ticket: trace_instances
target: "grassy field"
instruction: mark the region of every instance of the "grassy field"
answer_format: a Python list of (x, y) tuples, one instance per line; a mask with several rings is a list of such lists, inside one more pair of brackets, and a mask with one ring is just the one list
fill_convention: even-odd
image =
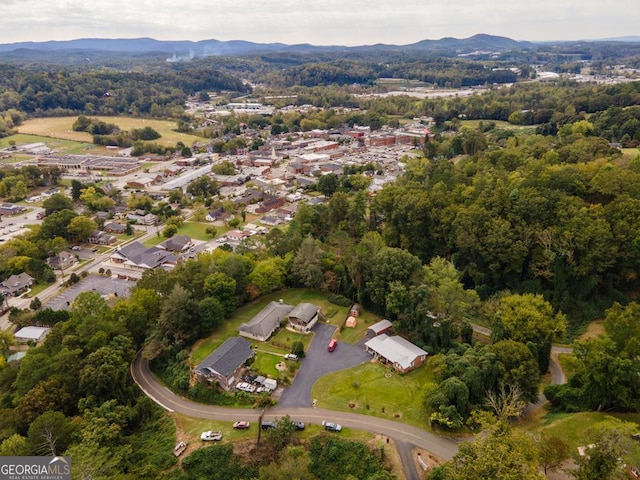
[(637, 157), (640, 153), (640, 149), (638, 148), (621, 148), (622, 152), (624, 156), (632, 159)]
[(429, 363), (407, 374), (390, 373), (388, 369), (378, 362), (371, 362), (352, 368), (323, 376), (313, 385), (312, 398), (316, 399), (318, 407), (341, 411), (348, 411), (390, 419), (424, 428), (428, 425), (426, 413), (423, 407), (423, 400), (426, 388), (434, 383), (433, 373)]
[[(68, 154), (102, 154), (108, 152), (107, 148), (95, 146), (91, 142), (91, 137), (86, 134), (86, 138), (77, 140), (58, 137), (54, 135), (30, 134), (19, 133), (15, 135), (0, 139), (0, 148), (5, 148), (9, 146), (9, 141), (14, 141), (16, 145), (31, 143), (37, 143), (41, 142), (46, 144), (50, 149), (59, 151)], [(22, 160), (34, 158), (36, 156), (21, 154), (16, 154), (16, 160), (20, 159)]]
[(581, 340), (585, 340), (597, 337), (599, 335), (604, 333), (604, 329), (603, 320), (596, 320), (588, 324), (585, 332), (580, 335), (579, 338)]
[[(138, 129), (150, 126), (161, 134), (161, 137), (153, 142), (168, 146), (174, 146), (178, 141), (182, 141), (185, 145), (191, 145), (195, 142), (200, 141), (200, 137), (174, 131), (177, 124), (173, 121), (125, 117), (107, 117), (99, 116), (93, 117), (108, 123), (116, 124), (123, 130), (129, 131), (133, 129)], [(19, 133), (37, 135), (81, 142), (92, 143), (92, 136), (85, 132), (76, 132), (72, 130), (72, 126), (77, 117), (56, 117), (52, 118), (40, 118), (28, 120), (19, 127)]]
[[(178, 436), (178, 440), (185, 441), (197, 448), (201, 446), (209, 445), (215, 442), (201, 442), (200, 437), (201, 432), (210, 430), (223, 432), (223, 438), (220, 443), (232, 442), (235, 440), (245, 440), (257, 437), (258, 427), (257, 422), (251, 422), (250, 428), (246, 430), (234, 430), (231, 422), (218, 421), (195, 418), (180, 414), (174, 414)], [(371, 433), (348, 428), (343, 428), (340, 437), (366, 442), (371, 441), (375, 436)], [(317, 425), (307, 424), (305, 430), (295, 432), (293, 436), (306, 440), (317, 435), (322, 434), (324, 430), (321, 425)], [(243, 420), (242, 415), (242, 411), (238, 411), (238, 420)]]
[(575, 452), (578, 446), (584, 445), (587, 438), (587, 430), (591, 427), (603, 421), (608, 417), (614, 417), (624, 421), (636, 423), (640, 425), (640, 413), (621, 413), (609, 414), (594, 412), (581, 412), (572, 414), (566, 413), (548, 413), (540, 418), (541, 423), (530, 430), (538, 432), (543, 432), (549, 435), (558, 437), (565, 441), (570, 447), (572, 452)]

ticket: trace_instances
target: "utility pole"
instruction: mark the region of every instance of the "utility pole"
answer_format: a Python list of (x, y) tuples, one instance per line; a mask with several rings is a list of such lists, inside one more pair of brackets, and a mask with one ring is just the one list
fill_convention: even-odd
[(263, 418), (265, 413), (265, 409), (262, 409), (261, 413), (258, 419), (258, 430), (257, 443), (256, 448), (259, 448), (261, 439), (262, 425)]

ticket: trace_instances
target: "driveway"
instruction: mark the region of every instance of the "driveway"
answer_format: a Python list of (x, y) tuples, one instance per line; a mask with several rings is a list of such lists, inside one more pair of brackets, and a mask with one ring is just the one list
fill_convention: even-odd
[(322, 323), (317, 323), (314, 328), (314, 337), (305, 356), (301, 361), (301, 365), (292, 385), (285, 389), (278, 403), (278, 407), (312, 407), (311, 390), (316, 380), (325, 374), (353, 367), (371, 359), (371, 356), (355, 345), (342, 342), (338, 342), (336, 349), (332, 352), (327, 351), (327, 346), (332, 337), (336, 327)]

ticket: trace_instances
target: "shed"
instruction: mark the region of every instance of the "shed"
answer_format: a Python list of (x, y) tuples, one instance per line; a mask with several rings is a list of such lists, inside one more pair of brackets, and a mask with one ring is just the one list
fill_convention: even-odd
[(367, 331), (371, 332), (375, 336), (388, 332), (392, 328), (392, 324), (389, 320), (385, 319), (370, 326)]
[(358, 317), (360, 315), (361, 307), (359, 304), (355, 303), (356, 304), (353, 304), (350, 310), (349, 315), (354, 317)]

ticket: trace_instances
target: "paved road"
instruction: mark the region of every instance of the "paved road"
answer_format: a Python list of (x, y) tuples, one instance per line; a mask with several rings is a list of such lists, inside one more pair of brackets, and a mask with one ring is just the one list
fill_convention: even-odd
[(356, 346), (348, 343), (338, 342), (336, 349), (332, 352), (327, 351), (327, 346), (335, 331), (336, 327), (328, 324), (319, 323), (314, 326), (314, 337), (304, 359), (301, 360), (301, 366), (291, 386), (286, 388), (278, 403), (280, 407), (312, 407), (311, 391), (313, 384), (323, 375), (340, 370), (353, 367), (371, 359), (371, 356)]

